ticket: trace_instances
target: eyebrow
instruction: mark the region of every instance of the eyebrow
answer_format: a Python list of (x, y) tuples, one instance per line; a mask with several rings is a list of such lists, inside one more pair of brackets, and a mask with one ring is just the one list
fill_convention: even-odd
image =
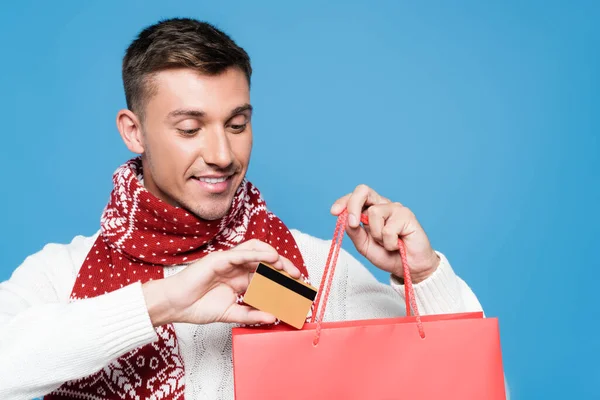
[[(197, 118), (201, 118), (207, 115), (205, 112), (197, 109), (179, 109), (172, 111), (167, 115), (167, 119), (170, 119), (181, 116), (185, 116)], [(244, 104), (232, 110), (229, 115), (228, 119), (234, 116), (242, 113), (246, 111), (252, 112), (253, 108), (250, 104)]]
[(242, 113), (246, 111), (252, 112), (253, 108), (251, 105), (246, 103), (246, 104), (243, 105), (235, 108), (236, 109), (233, 109), (229, 116), (229, 118)]

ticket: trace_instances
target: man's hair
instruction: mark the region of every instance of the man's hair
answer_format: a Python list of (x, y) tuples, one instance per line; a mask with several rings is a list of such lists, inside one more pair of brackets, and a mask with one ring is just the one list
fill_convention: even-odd
[(249, 57), (245, 50), (238, 46), (228, 35), (208, 23), (188, 18), (174, 18), (161, 21), (142, 30), (134, 41), (129, 46), (123, 59), (122, 74), (127, 107), (143, 119), (143, 113), (147, 100), (155, 93), (156, 89), (152, 84), (152, 75), (165, 69), (182, 68), (190, 68), (207, 75), (217, 75), (231, 67), (237, 67), (246, 75), (249, 86), (252, 72)]

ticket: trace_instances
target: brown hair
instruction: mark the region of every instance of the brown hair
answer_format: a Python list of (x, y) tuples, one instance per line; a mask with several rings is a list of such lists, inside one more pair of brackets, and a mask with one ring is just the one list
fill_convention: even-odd
[(207, 75), (216, 75), (231, 67), (237, 67), (245, 73), (249, 85), (252, 71), (249, 57), (245, 50), (240, 47), (226, 34), (208, 23), (188, 18), (174, 18), (161, 21), (142, 30), (136, 39), (130, 44), (123, 59), (122, 74), (127, 107), (138, 115), (142, 119), (146, 101), (153, 95), (154, 89), (151, 83), (152, 75), (162, 70), (173, 68), (190, 68)]

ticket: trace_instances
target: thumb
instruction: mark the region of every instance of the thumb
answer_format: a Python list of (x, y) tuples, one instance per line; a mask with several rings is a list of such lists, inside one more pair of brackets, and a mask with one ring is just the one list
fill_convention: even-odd
[(346, 232), (348, 236), (352, 241), (354, 245), (360, 254), (364, 256), (367, 250), (369, 241), (369, 234), (366, 227), (361, 224), (354, 228), (347, 223), (346, 224)]
[(270, 314), (253, 308), (249, 306), (237, 304), (232, 304), (225, 314), (222, 322), (238, 323), (247, 325), (262, 324), (275, 324), (276, 318)]

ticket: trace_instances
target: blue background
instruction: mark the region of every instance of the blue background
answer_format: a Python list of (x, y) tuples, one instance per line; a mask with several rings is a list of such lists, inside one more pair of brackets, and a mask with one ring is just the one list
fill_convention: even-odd
[[(271, 208), (291, 226), (323, 238), (331, 238), (335, 221), (329, 214), (330, 203), (363, 182), (413, 209), (436, 247), (447, 255), (458, 273), (473, 287), (489, 316), (499, 316), (506, 372), (514, 399), (600, 399), (600, 378), (597, 287), (600, 277), (597, 248), (600, 204), (599, 85), (600, 8), (597, 2), (506, 1), (420, 2), (286, 2), (180, 1), (170, 6), (164, 1), (31, 2), (21, 1), (2, 4), (0, 83), (2, 215), (0, 280), (7, 279), (24, 258), (49, 242), (68, 242), (76, 234), (94, 234), (111, 187), (111, 173), (130, 156), (117, 133), (114, 116), (124, 104), (119, 68), (125, 48), (141, 28), (164, 17), (189, 16), (207, 20), (228, 32), (252, 56), (255, 147), (249, 176), (261, 189)], [(383, 281), (387, 275), (373, 271)]]

